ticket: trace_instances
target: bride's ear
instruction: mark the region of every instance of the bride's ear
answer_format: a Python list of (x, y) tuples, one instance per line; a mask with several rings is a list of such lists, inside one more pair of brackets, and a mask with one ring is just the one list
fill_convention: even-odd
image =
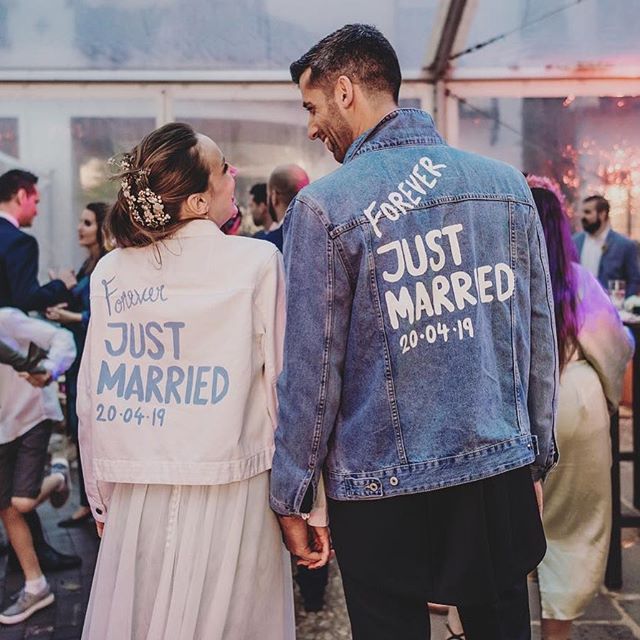
[(198, 193), (196, 194), (191, 194), (187, 199), (185, 204), (187, 209), (190, 214), (201, 217), (207, 216), (210, 207), (207, 199), (203, 193)]

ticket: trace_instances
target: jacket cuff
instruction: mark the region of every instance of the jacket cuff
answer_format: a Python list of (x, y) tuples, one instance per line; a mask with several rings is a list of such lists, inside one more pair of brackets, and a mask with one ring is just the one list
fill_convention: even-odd
[(53, 382), (54, 380), (55, 382), (64, 371), (64, 369), (60, 369), (56, 367), (55, 363), (51, 360), (47, 358), (41, 361), (39, 365), (51, 374)]
[(547, 466), (533, 464), (530, 468), (533, 481), (545, 481), (548, 475), (553, 469), (557, 463), (557, 456), (555, 456), (553, 462)]
[(96, 522), (104, 523), (106, 520), (107, 511), (105, 506), (102, 504), (97, 502), (90, 497), (88, 499), (92, 514)]
[(287, 516), (299, 516), (301, 515), (300, 511), (296, 511), (290, 508), (285, 504), (276, 499), (272, 494), (269, 501), (271, 509), (278, 515)]

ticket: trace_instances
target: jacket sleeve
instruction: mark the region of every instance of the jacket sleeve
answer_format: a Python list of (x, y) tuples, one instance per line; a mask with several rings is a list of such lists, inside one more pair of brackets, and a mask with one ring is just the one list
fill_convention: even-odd
[(636, 295), (640, 292), (640, 270), (638, 252), (638, 247), (634, 241), (630, 241), (625, 249), (625, 270), (627, 281), (627, 289), (626, 294), (627, 296)]
[(536, 436), (538, 451), (532, 467), (532, 475), (535, 480), (543, 479), (557, 462), (558, 458), (555, 436), (556, 413), (557, 414), (559, 363), (558, 359), (553, 294), (550, 279), (545, 239), (538, 215), (534, 207), (532, 211), (528, 234), (529, 242), (531, 318), (530, 361), (528, 398), (528, 411), (532, 436)]
[(6, 255), (7, 275), (7, 280), (11, 289), (11, 299), (14, 306), (26, 312), (34, 310), (43, 311), (48, 307), (61, 302), (70, 302), (70, 295), (64, 283), (60, 280), (54, 280), (43, 286), (39, 285), (37, 277), (39, 259), (37, 241), (32, 237), (26, 234), (22, 234), (9, 247)]
[(580, 328), (577, 338), (582, 354), (599, 376), (610, 412), (615, 413), (620, 400), (625, 369), (633, 353), (633, 339), (623, 325), (615, 308), (597, 280), (589, 273), (576, 265), (576, 269), (579, 278), (580, 312)]
[(80, 449), (80, 455), (84, 478), (85, 489), (94, 519), (98, 522), (105, 523), (108, 506), (113, 488), (113, 483), (99, 482), (96, 478), (93, 463), (93, 430), (94, 422), (91, 414), (92, 408), (90, 400), (92, 396), (91, 369), (91, 337), (92, 327), (90, 322), (78, 376), (76, 409), (78, 418), (78, 434)]
[(32, 342), (48, 353), (46, 358), (39, 363), (52, 374), (53, 379), (56, 379), (72, 365), (76, 356), (76, 347), (72, 333), (65, 329), (57, 327), (48, 322), (27, 316), (18, 310), (12, 309), (6, 318), (11, 320), (11, 327), (9, 335), (16, 340), (24, 342)]
[(306, 201), (296, 198), (286, 213), (284, 231), (284, 250), (287, 291), (287, 327), (285, 338), (283, 371), (278, 382), (279, 418), (271, 480), (271, 505), (274, 511), (283, 515), (294, 515), (311, 511), (313, 505), (318, 503), (318, 488), (330, 436), (333, 430), (340, 404), (343, 366), (351, 312), (352, 292), (346, 271), (329, 233), (327, 220)]
[(260, 320), (262, 339), (262, 349), (264, 360), (264, 369), (263, 378), (268, 411), (275, 431), (277, 424), (277, 416), (278, 410), (276, 384), (282, 368), (283, 344), (284, 340), (286, 305), (285, 292), (284, 269), (280, 252), (275, 251), (262, 272), (256, 291), (256, 306)]
[[(41, 365), (47, 369), (55, 380), (63, 373), (69, 369), (75, 360), (77, 354), (75, 342), (72, 333), (64, 328), (51, 328), (55, 331), (49, 336), (51, 337), (48, 348), (47, 358), (41, 361)], [(44, 346), (37, 340), (33, 341), (40, 346)]]
[(28, 370), (29, 364), (29, 358), (15, 350), (10, 346), (0, 339), (0, 363), (3, 364), (9, 365), (17, 371), (24, 371)]

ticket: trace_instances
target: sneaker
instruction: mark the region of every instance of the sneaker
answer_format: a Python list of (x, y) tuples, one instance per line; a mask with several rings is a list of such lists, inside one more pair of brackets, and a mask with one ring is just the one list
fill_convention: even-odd
[(54, 595), (51, 591), (49, 584), (38, 594), (32, 594), (28, 593), (23, 589), (19, 594), (17, 601), (6, 609), (0, 614), (0, 623), (6, 625), (17, 624), (27, 619), (37, 611), (51, 605), (55, 599)]
[(70, 495), (71, 489), (71, 482), (69, 465), (67, 460), (63, 458), (52, 459), (50, 474), (59, 473), (63, 475), (64, 479), (64, 483), (62, 488), (56, 491), (52, 492), (49, 499), (51, 504), (54, 508), (61, 508), (67, 501)]

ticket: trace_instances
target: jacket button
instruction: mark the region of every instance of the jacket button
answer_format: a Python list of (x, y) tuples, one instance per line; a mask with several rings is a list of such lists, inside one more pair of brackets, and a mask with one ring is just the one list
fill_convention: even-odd
[(392, 486), (397, 486), (399, 482), (398, 478), (394, 476), (392, 476), (389, 481)]
[(371, 491), (377, 491), (378, 489), (378, 485), (376, 482), (372, 482), (368, 485), (368, 489)]
[(96, 508), (96, 513), (100, 515), (103, 513), (102, 509), (98, 508)]

